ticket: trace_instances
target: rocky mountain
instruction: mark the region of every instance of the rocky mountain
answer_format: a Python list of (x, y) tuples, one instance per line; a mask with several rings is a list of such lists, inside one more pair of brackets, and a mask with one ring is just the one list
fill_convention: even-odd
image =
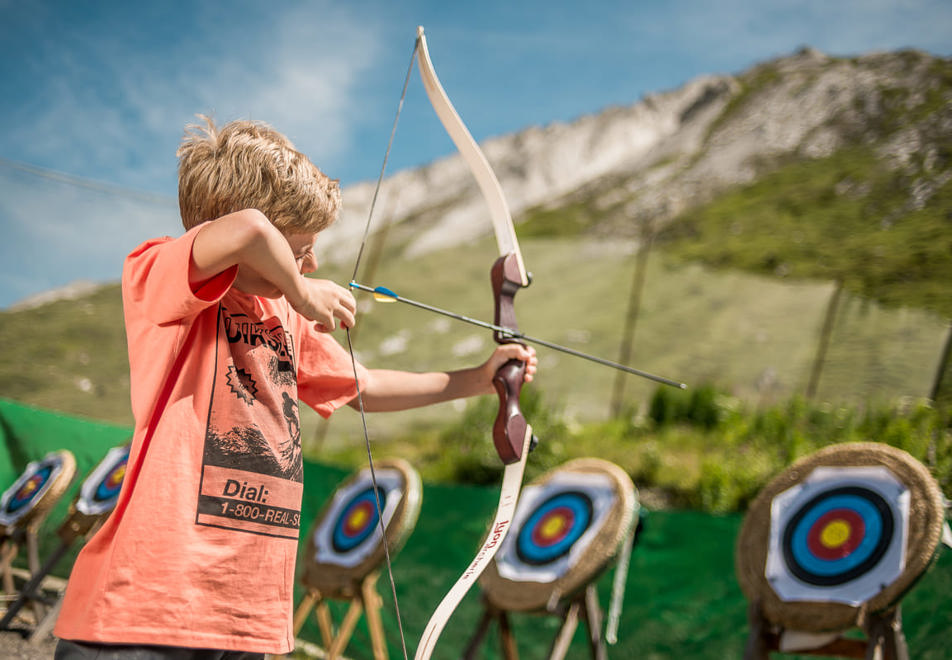
[[(824, 158), (847, 144), (868, 144), (893, 168), (906, 169), (914, 179), (910, 185), (909, 208), (922, 208), (952, 176), (949, 152), (943, 150), (952, 134), (952, 104), (949, 61), (916, 51), (870, 54), (853, 58), (832, 57), (807, 47), (790, 56), (765, 62), (741, 74), (702, 76), (675, 90), (649, 95), (630, 107), (616, 107), (566, 123), (555, 123), (484, 141), (482, 147), (497, 174), (517, 223), (532, 209), (557, 207), (584, 197), (599, 209), (597, 223), (605, 233), (636, 235), (638, 220), (649, 219), (661, 223), (737, 184), (749, 183), (787, 158)], [(374, 223), (393, 222), (408, 257), (468, 241), (489, 231), (484, 204), (461, 157), (453, 155), (416, 170), (400, 172), (383, 181)], [(346, 188), (342, 219), (328, 231), (335, 235), (327, 243), (337, 246), (356, 246), (360, 242), (375, 184), (369, 182)], [(336, 251), (322, 256), (326, 261), (353, 260), (353, 252)]]

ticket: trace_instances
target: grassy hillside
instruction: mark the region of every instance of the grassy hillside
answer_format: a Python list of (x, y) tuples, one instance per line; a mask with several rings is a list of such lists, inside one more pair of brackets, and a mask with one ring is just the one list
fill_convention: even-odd
[(118, 285), (104, 287), (86, 298), (60, 301), (37, 308), (18, 312), (0, 311), (0, 396), (49, 409), (119, 423), (130, 423), (128, 362), (122, 317), (121, 298)]
[[(952, 317), (952, 298), (948, 295), (952, 269), (952, 176), (935, 188), (927, 204), (919, 208), (912, 198), (918, 175), (889, 169), (869, 147), (844, 149), (825, 159), (793, 161), (760, 178), (757, 182), (724, 195), (713, 202), (679, 216), (660, 236), (669, 253), (689, 261), (697, 261), (716, 267), (728, 267), (789, 279), (841, 280), (850, 292), (895, 307), (912, 307), (929, 310), (947, 318)], [(943, 156), (952, 159), (952, 138)]]
[[(784, 281), (675, 261), (659, 251), (650, 257), (632, 361), (636, 367), (697, 385), (711, 382), (752, 404), (777, 402), (803, 392), (815, 352), (816, 341), (833, 284), (819, 280)], [(81, 301), (62, 301), (33, 310), (0, 313), (0, 395), (47, 408), (119, 423), (129, 423), (126, 353), (118, 287), (108, 287)], [(527, 239), (523, 250), (536, 279), (531, 287), (517, 296), (520, 325), (526, 332), (612, 359), (617, 358), (633, 265), (630, 244), (574, 239)], [(928, 394), (945, 331), (945, 319), (922, 310), (889, 308), (855, 297), (844, 306), (841, 335), (830, 351), (820, 390), (821, 398), (856, 403)], [(372, 303), (362, 295), (363, 318), (354, 343), (360, 357), (367, 365), (418, 370), (459, 367), (481, 361), (492, 348), (487, 332), (401, 306)], [(412, 261), (387, 258), (373, 283), (384, 283), (400, 293), (484, 319), (492, 315), (487, 268), (493, 257), (489, 243), (465, 250), (449, 251)], [(570, 423), (606, 419), (615, 375), (611, 370), (540, 348), (541, 369), (536, 386)], [(373, 417), (371, 430), (380, 437), (400, 435), (417, 425), (456, 419), (462, 408), (454, 403), (425, 411)], [(327, 442), (350, 443), (361, 432), (357, 416), (347, 409), (335, 416)], [(629, 408), (645, 403), (656, 388), (653, 383), (626, 376)], [(305, 438), (318, 434), (316, 415), (304, 417)], [(348, 275), (329, 268), (327, 275), (343, 282)]]

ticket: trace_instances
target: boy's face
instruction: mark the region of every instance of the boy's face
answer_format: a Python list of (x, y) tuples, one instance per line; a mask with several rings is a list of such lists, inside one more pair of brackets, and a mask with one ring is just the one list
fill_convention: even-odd
[(300, 233), (298, 234), (284, 234), (287, 240), (295, 257), (295, 261), (301, 274), (308, 274), (316, 271), (318, 266), (317, 258), (314, 253), (313, 248), (318, 233)]
[[(298, 270), (302, 275), (316, 271), (318, 264), (313, 248), (318, 233), (283, 234), (291, 248)], [(250, 269), (239, 270), (234, 287), (248, 294), (269, 298), (280, 298), (283, 293), (272, 284)]]

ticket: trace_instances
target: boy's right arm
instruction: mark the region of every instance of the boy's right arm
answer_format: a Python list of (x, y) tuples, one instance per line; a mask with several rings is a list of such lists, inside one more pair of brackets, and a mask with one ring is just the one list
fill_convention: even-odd
[(272, 284), (284, 295), (295, 310), (307, 318), (316, 322), (323, 332), (335, 329), (335, 317), (348, 327), (354, 324), (355, 303), (352, 294), (344, 288), (329, 281), (306, 278), (301, 274), (290, 246), (285, 238), (260, 211), (248, 208), (205, 223), (193, 241), (189, 278), (189, 282), (195, 289), (203, 282), (233, 266), (250, 269)]

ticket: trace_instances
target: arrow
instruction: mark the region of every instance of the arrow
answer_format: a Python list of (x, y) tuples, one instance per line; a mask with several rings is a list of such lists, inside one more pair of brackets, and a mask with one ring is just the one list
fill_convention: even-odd
[(443, 309), (418, 301), (404, 297), (385, 287), (371, 287), (352, 280), (348, 286), (353, 289), (373, 294), (375, 300), (386, 303), (393, 302), (399, 302), (479, 327), (501, 333), (509, 337), (538, 345), (612, 368), (656, 382), (683, 390), (687, 388), (686, 384), (640, 370), (615, 362), (541, 339), (527, 335), (517, 330), (501, 326)]

